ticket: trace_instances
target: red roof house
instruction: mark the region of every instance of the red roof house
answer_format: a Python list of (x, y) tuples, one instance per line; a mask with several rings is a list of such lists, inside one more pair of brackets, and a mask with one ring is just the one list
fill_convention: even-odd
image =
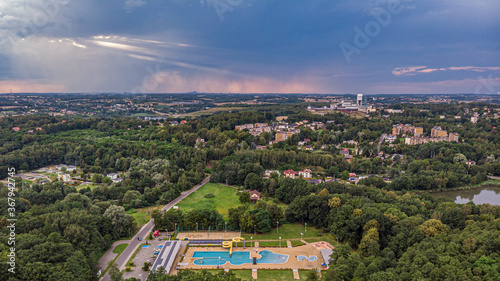
[(298, 173), (291, 169), (287, 170), (285, 170), (284, 173), (285, 177), (291, 178), (295, 179), (297, 177)]
[(254, 191), (249, 191), (250, 195), (250, 199), (252, 202), (256, 202), (258, 200), (262, 198), (261, 193), (256, 190), (252, 190)]

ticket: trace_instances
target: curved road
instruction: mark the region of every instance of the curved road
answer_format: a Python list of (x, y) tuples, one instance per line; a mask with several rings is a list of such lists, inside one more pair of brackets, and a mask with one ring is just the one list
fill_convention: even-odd
[[(152, 218), (148, 223), (143, 226), (129, 242), (130, 242), (128, 246), (117, 259), (115, 262), (120, 270), (125, 269), (126, 263), (130, 258), (136, 249), (142, 242), (138, 240), (138, 235), (144, 239), (147, 237), (148, 233), (152, 231), (154, 224)], [(162, 208), (162, 211), (167, 211), (183, 199), (185, 198), (205, 184), (210, 181), (210, 176), (205, 178), (202, 182), (191, 189), (185, 192), (181, 193), (181, 195)], [(108, 273), (99, 281), (110, 281), (110, 277)]]

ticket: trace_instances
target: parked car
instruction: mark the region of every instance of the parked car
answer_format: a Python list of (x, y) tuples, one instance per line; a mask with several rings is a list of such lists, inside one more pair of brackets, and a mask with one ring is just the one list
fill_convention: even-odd
[(138, 240), (141, 241), (142, 241), (142, 239), (139, 235)]

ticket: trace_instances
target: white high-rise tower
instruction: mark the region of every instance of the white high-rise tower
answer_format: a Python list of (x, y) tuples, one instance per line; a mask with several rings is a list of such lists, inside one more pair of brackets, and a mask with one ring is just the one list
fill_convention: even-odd
[(359, 93), (358, 95), (357, 93), (357, 106), (360, 107), (363, 105), (363, 94)]

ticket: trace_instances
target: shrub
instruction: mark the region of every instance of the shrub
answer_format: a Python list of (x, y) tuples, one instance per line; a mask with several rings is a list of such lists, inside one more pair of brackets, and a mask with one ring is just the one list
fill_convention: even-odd
[(216, 196), (211, 193), (208, 194), (207, 194), (203, 197), (208, 198), (213, 198)]

